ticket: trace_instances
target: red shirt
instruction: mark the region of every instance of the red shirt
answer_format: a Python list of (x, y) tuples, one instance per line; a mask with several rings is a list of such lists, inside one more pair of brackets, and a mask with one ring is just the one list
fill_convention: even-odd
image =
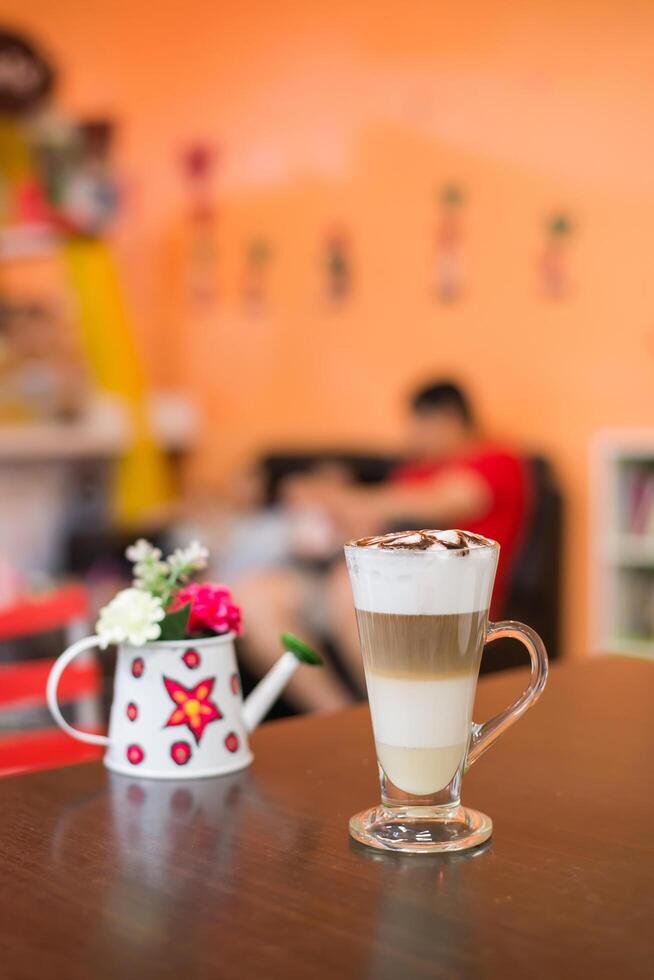
[(530, 497), (529, 475), (524, 462), (507, 450), (497, 446), (476, 446), (466, 455), (442, 461), (422, 462), (401, 466), (393, 472), (390, 479), (399, 484), (414, 485), (432, 480), (441, 475), (448, 475), (462, 469), (472, 470), (483, 478), (490, 491), (490, 501), (488, 509), (474, 520), (466, 519), (465, 529), (498, 541), (501, 549), (491, 609), (492, 615), (501, 614), (504, 607), (510, 570), (519, 545), (529, 511)]

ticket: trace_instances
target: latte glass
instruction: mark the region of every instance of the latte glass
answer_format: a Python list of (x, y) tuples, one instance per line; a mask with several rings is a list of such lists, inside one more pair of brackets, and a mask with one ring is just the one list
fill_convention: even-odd
[[(490, 745), (536, 701), (546, 684), (548, 665), (546, 652), (540, 637), (527, 626), (512, 621), (489, 623), (488, 614), (500, 545), (486, 538), (454, 532), (405, 532), (348, 544), (345, 548), (359, 630), (381, 786), (381, 804), (350, 818), (350, 834), (360, 842), (378, 849), (417, 853), (461, 850), (481, 844), (492, 834), (492, 820), (484, 814), (460, 805), (462, 776)], [(531, 659), (531, 680), (525, 691), (507, 709), (481, 725), (471, 720), (483, 645), (501, 637), (512, 637), (525, 644)], [(430, 545), (431, 536), (443, 535), (443, 546), (437, 539)]]

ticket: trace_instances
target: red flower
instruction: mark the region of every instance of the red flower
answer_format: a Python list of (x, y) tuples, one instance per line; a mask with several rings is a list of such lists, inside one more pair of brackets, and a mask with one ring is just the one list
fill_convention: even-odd
[(209, 630), (219, 634), (230, 632), (241, 633), (241, 611), (239, 606), (234, 603), (230, 590), (223, 585), (212, 583), (199, 584), (191, 583), (178, 591), (170, 607), (172, 613), (190, 602), (191, 606), (188, 628), (190, 633), (203, 632)]

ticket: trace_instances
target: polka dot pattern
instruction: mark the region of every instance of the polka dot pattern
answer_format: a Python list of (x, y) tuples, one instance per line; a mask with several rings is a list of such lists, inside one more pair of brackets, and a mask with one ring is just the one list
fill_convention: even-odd
[(229, 752), (233, 753), (237, 751), (239, 747), (239, 741), (238, 737), (235, 732), (230, 732), (225, 739), (225, 745)]
[(192, 751), (190, 744), (185, 741), (176, 741), (171, 745), (170, 753), (172, 760), (179, 766), (184, 765), (191, 759)]
[(126, 756), (131, 765), (139, 765), (144, 760), (145, 756), (144, 750), (137, 744), (131, 744), (127, 747)]
[(182, 660), (189, 669), (195, 669), (201, 664), (201, 659), (197, 650), (191, 648), (191, 649), (186, 650), (182, 657)]

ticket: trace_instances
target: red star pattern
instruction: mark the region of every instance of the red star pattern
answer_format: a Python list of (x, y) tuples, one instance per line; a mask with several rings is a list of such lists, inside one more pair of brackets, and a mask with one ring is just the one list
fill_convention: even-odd
[(215, 682), (215, 678), (208, 678), (199, 682), (194, 688), (187, 688), (175, 681), (164, 676), (163, 680), (168, 694), (176, 706), (166, 723), (165, 727), (186, 725), (194, 737), (197, 745), (199, 744), (205, 728), (209, 724), (223, 717), (218, 707), (210, 698)]

